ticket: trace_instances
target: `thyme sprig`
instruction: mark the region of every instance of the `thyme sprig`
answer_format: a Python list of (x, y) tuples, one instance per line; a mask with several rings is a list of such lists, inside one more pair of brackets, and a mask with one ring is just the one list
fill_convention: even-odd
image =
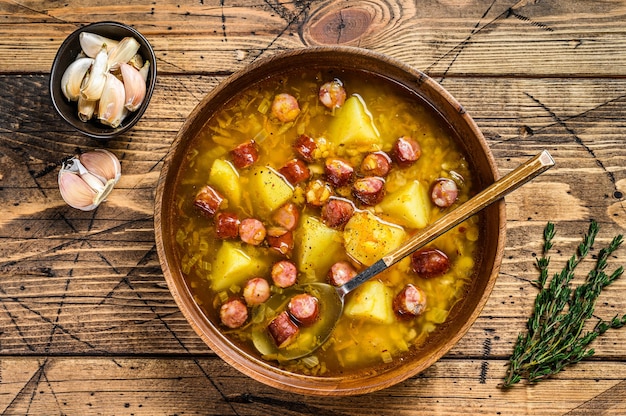
[(536, 266), (539, 272), (539, 278), (531, 283), (539, 288), (534, 306), (534, 310), (527, 323), (527, 332), (518, 336), (502, 386), (510, 387), (525, 378), (530, 382), (534, 383), (558, 373), (566, 366), (577, 362), (594, 354), (594, 350), (588, 347), (591, 342), (608, 330), (626, 325), (626, 315), (616, 316), (608, 321), (600, 319), (592, 330), (585, 330), (586, 323), (593, 315), (597, 299), (602, 290), (622, 275), (624, 270), (621, 266), (608, 276), (605, 272), (608, 259), (614, 251), (618, 249), (624, 240), (622, 235), (615, 236), (607, 247), (600, 250), (595, 266), (588, 274), (585, 282), (573, 290), (570, 286), (576, 268), (591, 250), (599, 230), (598, 223), (592, 221), (586, 234), (577, 249), (560, 273), (556, 273), (548, 283), (550, 258), (547, 253), (553, 246), (555, 231), (554, 224), (548, 222), (544, 230), (544, 243), (541, 257), (536, 260)]

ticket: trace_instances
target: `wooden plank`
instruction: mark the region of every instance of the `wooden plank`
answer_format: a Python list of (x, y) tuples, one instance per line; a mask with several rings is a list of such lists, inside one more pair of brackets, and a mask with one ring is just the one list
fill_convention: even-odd
[(217, 0), (181, 3), (173, 0), (160, 1), (157, 6), (150, 2), (85, 4), (77, 0), (62, 2), (23, 1), (18, 4), (3, 0), (0, 9), (6, 17), (0, 27), (0, 72), (48, 73), (57, 48), (67, 35), (83, 24), (109, 19), (111, 15), (123, 16), (124, 23), (133, 25), (148, 38), (155, 48), (159, 73), (229, 73), (258, 58), (282, 49), (338, 43), (384, 52), (430, 74), (441, 76), (546, 76), (565, 75), (614, 77), (626, 75), (626, 59), (621, 55), (626, 48), (626, 9), (623, 2), (587, 2), (578, 0), (565, 3), (518, 1), (493, 2), (486, 0), (459, 3), (427, 1), (416, 3), (406, 0), (395, 2), (374, 1), (348, 6), (331, 1), (265, 2), (246, 0), (224, 3)]
[(421, 374), (386, 390), (350, 399), (294, 395), (265, 386), (241, 374), (216, 358), (170, 358), (96, 357), (92, 358), (70, 357), (22, 357), (3, 359), (0, 363), (2, 382), (0, 386), (0, 408), (4, 414), (130, 414), (138, 415), (169, 414), (261, 415), (274, 414), (296, 415), (305, 414), (328, 415), (381, 415), (393, 408), (394, 414), (407, 415), (415, 414), (417, 405), (420, 412), (427, 414), (456, 415), (460, 411), (477, 415), (498, 414), (535, 415), (582, 414), (586, 411), (602, 411), (604, 415), (619, 415), (626, 411), (626, 401), (621, 400), (626, 392), (626, 384), (621, 378), (626, 366), (623, 362), (605, 363), (581, 363), (565, 371), (555, 378), (536, 386), (518, 386), (505, 391), (497, 387), (506, 371), (501, 360), (441, 360)]

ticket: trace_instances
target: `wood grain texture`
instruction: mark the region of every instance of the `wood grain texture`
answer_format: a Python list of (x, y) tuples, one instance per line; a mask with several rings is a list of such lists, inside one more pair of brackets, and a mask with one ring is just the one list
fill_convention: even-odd
[[(5, 377), (0, 388), (0, 404), (7, 414), (94, 414), (105, 409), (107, 414), (151, 415), (156, 414), (233, 415), (283, 414), (288, 415), (376, 415), (387, 414), (414, 415), (417, 409), (423, 414), (457, 415), (461, 405), (464, 413), (480, 415), (525, 413), (534, 415), (579, 414), (597, 410), (592, 402), (603, 395), (610, 397), (601, 401), (602, 415), (619, 415), (626, 411), (626, 403), (615, 398), (626, 389), (624, 381), (615, 375), (626, 371), (624, 363), (609, 364), (600, 372), (595, 363), (584, 363), (552, 380), (553, 389), (530, 386), (501, 393), (494, 378), (483, 379), (481, 375), (485, 369), (503, 377), (503, 362), (496, 360), (464, 360), (442, 359), (418, 377), (412, 378), (388, 390), (350, 398), (321, 398), (292, 394), (287, 396), (240, 374), (216, 358), (201, 358), (193, 360), (181, 358), (150, 359), (126, 357), (104, 358), (74, 358), (56, 357), (36, 360), (20, 358), (3, 360), (1, 368)], [(455, 406), (446, 406), (450, 401), (450, 389), (454, 390)], [(592, 380), (585, 389), (576, 388), (581, 382)]]
[(352, 2), (348, 5), (330, 0), (289, 2), (243, 0), (228, 2), (213, 0), (191, 2), (159, 1), (158, 5), (145, 1), (129, 3), (114, 0), (106, 5), (75, 0), (62, 2), (21, 1), (1, 0), (0, 9), (13, 24), (0, 25), (0, 61), (4, 72), (48, 72), (57, 48), (66, 36), (82, 24), (116, 18), (124, 23), (132, 25), (147, 37), (156, 50), (160, 72), (229, 73), (260, 57), (281, 49), (337, 43), (358, 46), (383, 52), (430, 73), (453, 75), (493, 75), (554, 76), (558, 74), (585, 76), (613, 76), (626, 74), (626, 61), (614, 58), (615, 51), (624, 50), (626, 43), (626, 8), (621, 1), (596, 3), (592, 7), (587, 2), (499, 1), (484, 0), (474, 1), (386, 1)]
[[(541, 251), (541, 233), (547, 220), (557, 223), (556, 249), (551, 258), (553, 271), (559, 270), (576, 247), (591, 218), (599, 222), (598, 248), (626, 229), (626, 2), (548, 1), (529, 0), (323, 1), (280, 2), (273, 0), (128, 2), (0, 0), (0, 351), (0, 413), (8, 415), (91, 414), (339, 415), (434, 414), (622, 415), (626, 413), (626, 329), (610, 331), (594, 342), (595, 356), (534, 387), (523, 384), (505, 392), (498, 388), (518, 332), (522, 331), (536, 295), (534, 259)], [(429, 74), (455, 96), (483, 129), (502, 175), (545, 147), (555, 156), (557, 166), (507, 198), (507, 242), (501, 272), (491, 297), (473, 327), (445, 357), (423, 373), (387, 390), (348, 399), (331, 399), (286, 394), (246, 378), (213, 354), (190, 328), (171, 297), (159, 268), (153, 233), (154, 192), (163, 158), (187, 115), (224, 77), (257, 59), (280, 50), (321, 44), (354, 45), (385, 53)], [(155, 47), (159, 74), (154, 97), (138, 126), (124, 136), (103, 142), (79, 135), (56, 116), (47, 93), (48, 73), (57, 48), (68, 34), (81, 25), (100, 20), (117, 20), (137, 27)], [(83, 214), (64, 205), (55, 182), (61, 160), (72, 152), (105, 146), (121, 158), (124, 176), (107, 202), (93, 212)], [(626, 280), (619, 280), (601, 295), (595, 317), (607, 319), (626, 312)], [(626, 265), (626, 249), (621, 248), (610, 263)], [(591, 267), (591, 260), (581, 265), (581, 273)]]

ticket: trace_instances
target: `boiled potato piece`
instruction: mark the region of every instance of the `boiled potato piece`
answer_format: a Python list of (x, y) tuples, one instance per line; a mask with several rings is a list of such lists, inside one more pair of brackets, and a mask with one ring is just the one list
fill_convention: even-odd
[(309, 216), (304, 216), (296, 233), (296, 241), (299, 242), (295, 249), (295, 256), (296, 262), (300, 271), (312, 277), (319, 276), (325, 276), (335, 260), (331, 253), (339, 253), (343, 251), (342, 244), (342, 235), (340, 231), (328, 227), (315, 217)]
[(348, 147), (353, 147), (363, 151), (375, 150), (379, 150), (382, 145), (381, 138), (378, 131), (375, 126), (371, 115), (367, 109), (363, 99), (357, 95), (353, 95), (345, 101), (344, 105), (339, 109), (330, 124), (328, 134), (330, 140), (337, 145), (344, 145)]
[(417, 180), (408, 183), (392, 193), (387, 195), (378, 206), (383, 213), (391, 217), (400, 224), (412, 228), (423, 228), (428, 224), (430, 219), (431, 203), (428, 193), (428, 189), (421, 183)]
[(365, 283), (357, 289), (347, 301), (344, 312), (348, 316), (354, 318), (361, 318), (384, 324), (389, 324), (394, 322), (393, 302), (393, 294), (391, 289), (387, 287), (379, 280), (372, 280)]
[(235, 207), (240, 205), (241, 201), (241, 188), (239, 180), (239, 175), (235, 167), (227, 161), (220, 159), (216, 159), (210, 169), (208, 182), (219, 191), (228, 199), (230, 207)]
[(402, 227), (382, 220), (375, 215), (368, 211), (362, 211), (354, 214), (344, 228), (344, 243), (347, 253), (353, 258), (363, 264), (369, 266), (381, 258), (386, 254), (400, 246), (407, 236)]
[(278, 208), (291, 199), (293, 195), (293, 187), (278, 173), (270, 167), (259, 167), (251, 170), (249, 185), (251, 201), (256, 212), (262, 215), (266, 215)]
[(252, 257), (242, 250), (240, 245), (237, 243), (225, 241), (216, 253), (216, 257), (212, 264), (211, 273), (212, 277), (211, 284), (214, 291), (218, 292), (229, 288), (234, 285), (242, 286), (248, 279), (254, 276), (262, 275), (269, 269), (267, 262), (260, 258), (256, 258)]

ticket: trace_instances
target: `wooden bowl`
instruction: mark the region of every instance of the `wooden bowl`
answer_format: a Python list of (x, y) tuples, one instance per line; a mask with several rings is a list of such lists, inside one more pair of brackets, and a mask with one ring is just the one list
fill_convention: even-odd
[(197, 304), (183, 276), (175, 251), (175, 230), (173, 224), (175, 190), (180, 179), (180, 166), (193, 138), (213, 114), (241, 91), (263, 79), (277, 75), (288, 69), (320, 66), (378, 74), (386, 82), (393, 82), (411, 91), (433, 106), (456, 132), (475, 172), (477, 187), (481, 189), (494, 182), (498, 177), (496, 165), (484, 138), (476, 124), (459, 103), (436, 82), (421, 72), (381, 54), (352, 47), (317, 47), (287, 51), (258, 61), (227, 79), (202, 100), (193, 111), (179, 132), (164, 163), (157, 188), (155, 212), (155, 231), (158, 251), (162, 268), (173, 297), (193, 328), (212, 350), (236, 369), (259, 381), (283, 390), (310, 395), (349, 395), (366, 393), (389, 387), (423, 371), (449, 351), (468, 330), (480, 313), (491, 292), (498, 274), (505, 238), (505, 213), (502, 201), (487, 208), (480, 216), (482, 239), (482, 257), (477, 264), (478, 272), (466, 289), (466, 294), (453, 308), (447, 320), (432, 333), (425, 344), (403, 360), (395, 360), (398, 364), (383, 371), (365, 371), (359, 374), (342, 377), (306, 376), (285, 371), (239, 348), (224, 335), (217, 324), (210, 321)]

